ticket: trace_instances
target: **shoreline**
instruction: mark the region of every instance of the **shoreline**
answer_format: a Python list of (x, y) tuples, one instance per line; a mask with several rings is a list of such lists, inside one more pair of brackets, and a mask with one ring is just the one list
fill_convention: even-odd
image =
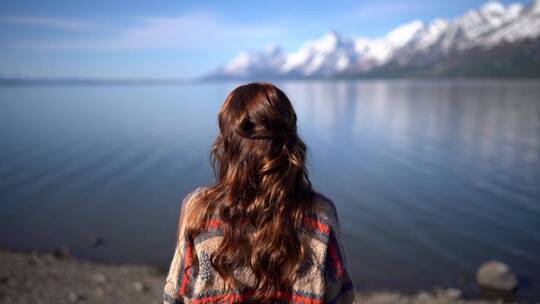
[[(165, 281), (166, 273), (155, 266), (149, 265), (121, 264), (108, 264), (92, 262), (50, 253), (22, 252), (0, 249), (0, 303), (139, 303), (162, 303), (162, 294)], [(503, 303), (502, 300), (493, 301), (480, 299), (470, 300), (463, 299), (461, 290), (452, 288), (435, 288), (431, 291), (420, 291), (413, 295), (406, 295), (400, 292), (388, 291), (361, 292), (357, 294), (358, 303), (379, 304), (425, 304), (429, 303), (444, 304), (480, 304)]]

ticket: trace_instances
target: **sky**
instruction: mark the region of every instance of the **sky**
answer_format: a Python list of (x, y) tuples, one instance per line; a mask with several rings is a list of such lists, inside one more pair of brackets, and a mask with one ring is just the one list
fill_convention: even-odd
[[(61, 78), (67, 77), (116, 78), (197, 78), (229, 61), (240, 52), (264, 49), (270, 45), (280, 44), (288, 53), (297, 49), (307, 40), (316, 39), (333, 29), (346, 35), (371, 38), (380, 37), (397, 26), (417, 19), (427, 22), (439, 17), (449, 19), (456, 18), (468, 10), (480, 7), (486, 0), (463, 0), (441, 1), (428, 0), (330, 1), (286, 1), (282, 0), (266, 1), (211, 1), (169, 0), (140, 1), (130, 0), (85, 1), (1, 0), (0, 5), (0, 77), (38, 77)], [(530, 0), (503, 0), (503, 4), (517, 3), (530, 4)]]

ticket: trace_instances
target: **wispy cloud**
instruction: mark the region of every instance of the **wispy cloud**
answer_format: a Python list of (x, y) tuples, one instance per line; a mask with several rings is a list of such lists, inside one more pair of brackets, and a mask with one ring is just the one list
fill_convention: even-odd
[(86, 31), (110, 29), (111, 28), (95, 22), (84, 20), (75, 19), (44, 16), (5, 16), (0, 18), (0, 24), (9, 25), (29, 27), (40, 27), (65, 31)]
[[(166, 17), (161, 16), (139, 17), (133, 19), (134, 25), (120, 27), (116, 26), (109, 26), (85, 20), (69, 19), (34, 16), (5, 17), (0, 19), (0, 23), (9, 24), (14, 26), (41, 27), (63, 30), (68, 32), (81, 31), (92, 32), (91, 38), (79, 33), (69, 38), (63, 37), (56, 38), (8, 41), (3, 43), (7, 47), (19, 49), (81, 50), (113, 50), (176, 49), (192, 49), (229, 46), (237, 44), (246, 46), (250, 43), (274, 41), (280, 36), (284, 34), (284, 30), (281, 26), (273, 24), (246, 24), (229, 22), (210, 12), (196, 12), (188, 14)], [(102, 33), (103, 29), (107, 29), (107, 33)]]

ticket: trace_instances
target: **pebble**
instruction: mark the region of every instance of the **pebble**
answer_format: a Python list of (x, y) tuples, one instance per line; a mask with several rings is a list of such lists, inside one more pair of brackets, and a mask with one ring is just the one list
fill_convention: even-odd
[(457, 299), (461, 297), (462, 295), (462, 291), (460, 289), (454, 288), (447, 288), (445, 292), (446, 296), (452, 299)]
[(108, 283), (109, 282), (109, 278), (108, 277), (105, 273), (96, 273), (93, 275), (93, 279), (96, 283), (100, 284), (104, 284), (103, 285)]
[(133, 288), (138, 292), (145, 292), (147, 290), (147, 286), (143, 284), (143, 283), (139, 281), (135, 281), (133, 284)]
[(81, 294), (74, 292), (70, 292), (68, 296), (68, 300), (72, 302), (79, 302), (84, 301), (84, 296)]
[(511, 291), (515, 290), (518, 286), (518, 280), (515, 274), (513, 273), (508, 265), (502, 262), (493, 260), (485, 263), (480, 266), (477, 272), (476, 276), (476, 280), (479, 286), (490, 289), (500, 291)]

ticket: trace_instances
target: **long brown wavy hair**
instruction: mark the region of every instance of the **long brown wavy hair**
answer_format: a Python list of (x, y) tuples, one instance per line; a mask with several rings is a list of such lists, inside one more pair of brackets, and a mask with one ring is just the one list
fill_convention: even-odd
[(218, 119), (220, 132), (211, 150), (211, 156), (216, 182), (196, 198), (192, 208), (193, 217), (189, 218), (185, 236), (192, 242), (197, 235), (206, 230), (213, 216), (218, 216), (222, 226), (223, 238), (217, 250), (211, 257), (211, 264), (223, 279), (226, 291), (233, 291), (241, 286), (232, 273), (238, 267), (250, 267), (256, 282), (254, 287), (243, 286), (241, 292), (251, 294), (250, 302), (269, 302), (276, 293), (290, 294), (301, 264), (308, 253), (298, 235), (306, 215), (310, 212), (314, 194), (306, 167), (306, 146), (297, 133), (297, 118), (290, 100), (280, 89), (270, 83), (250, 83), (236, 88), (227, 97), (219, 113)]

